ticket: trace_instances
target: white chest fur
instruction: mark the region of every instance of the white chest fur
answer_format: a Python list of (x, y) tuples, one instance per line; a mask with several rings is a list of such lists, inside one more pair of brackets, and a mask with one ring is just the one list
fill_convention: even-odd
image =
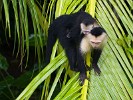
[(95, 35), (89, 34), (85, 35), (81, 41), (80, 45), (80, 49), (83, 54), (84, 54), (91, 51), (91, 49), (95, 48), (96, 49), (102, 49), (105, 44), (107, 41), (107, 37), (106, 33), (101, 33), (103, 34), (97, 37), (93, 36)]
[(84, 54), (91, 50), (92, 47), (91, 46), (89, 42), (88, 36), (85, 36), (82, 40), (80, 44), (80, 49), (83, 54)]

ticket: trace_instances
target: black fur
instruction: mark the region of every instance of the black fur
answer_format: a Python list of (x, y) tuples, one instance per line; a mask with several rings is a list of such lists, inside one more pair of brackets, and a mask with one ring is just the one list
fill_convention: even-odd
[(100, 36), (104, 31), (106, 33), (104, 29), (100, 27), (96, 27), (91, 30), (91, 34), (97, 37), (98, 36)]
[[(48, 32), (48, 39), (46, 53), (46, 59), (47, 65), (50, 61), (51, 54), (52, 52), (52, 48), (57, 38), (59, 38), (59, 40), (64, 49), (65, 49), (66, 55), (69, 61), (70, 67), (71, 69), (76, 71), (80, 71), (80, 79), (82, 82), (83, 84), (85, 77), (86, 79), (86, 66), (84, 58), (79, 46), (81, 41), (84, 36), (81, 32), (80, 24), (83, 23), (86, 25), (92, 24), (96, 22), (97, 21), (88, 14), (84, 12), (79, 12), (69, 15), (63, 15), (59, 17), (55, 20), (53, 22), (50, 26)], [(93, 51), (95, 52), (93, 56), (94, 60), (93, 61), (94, 66), (96, 70), (94, 71), (97, 71), (97, 63), (101, 53), (99, 52), (97, 52)], [(100, 73), (99, 69), (98, 68), (98, 73)], [(95, 33), (95, 29), (93, 32)]]
[(99, 59), (102, 52), (102, 50), (98, 49), (94, 49), (91, 55), (93, 59), (92, 64), (93, 67), (95, 72), (98, 74), (100, 74), (101, 70), (100, 72), (100, 69), (97, 64)]

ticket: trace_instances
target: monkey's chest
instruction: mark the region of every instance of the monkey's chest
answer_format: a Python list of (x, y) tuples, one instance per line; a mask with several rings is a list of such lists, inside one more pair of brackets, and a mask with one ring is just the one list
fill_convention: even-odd
[(85, 54), (86, 53), (90, 51), (91, 50), (91, 46), (87, 37), (85, 37), (81, 40), (80, 47), (81, 52)]

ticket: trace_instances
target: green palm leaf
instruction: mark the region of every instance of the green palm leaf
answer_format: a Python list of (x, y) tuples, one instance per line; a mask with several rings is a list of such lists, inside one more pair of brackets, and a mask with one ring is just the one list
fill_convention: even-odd
[[(129, 100), (133, 99), (133, 57), (132, 53), (133, 49), (132, 45), (133, 39), (133, 17), (132, 13), (133, 7), (133, 0), (96, 0), (96, 7), (95, 5), (95, 0), (52, 0), (48, 3), (44, 0), (43, 8), (48, 8), (44, 10), (44, 18), (41, 11), (34, 0), (29, 1), (23, 0), (18, 1), (16, 0), (12, 0), (12, 3), (14, 11), (16, 24), (16, 31), (18, 39), (18, 48), (21, 48), (23, 56), (25, 53), (25, 48), (27, 51), (27, 60), (29, 55), (29, 39), (28, 26), (27, 9), (28, 7), (32, 19), (35, 37), (35, 49), (37, 52), (39, 63), (41, 63), (41, 53), (43, 53), (43, 39), (40, 37), (43, 29), (45, 40), (47, 35), (48, 26), (55, 18), (63, 14), (68, 14), (76, 12), (80, 10), (81, 8), (87, 12), (95, 16), (96, 19), (106, 31), (108, 35), (108, 42), (104, 49), (101, 57), (98, 64), (102, 72), (100, 76), (95, 75), (94, 70), (91, 71), (89, 76), (90, 80), (87, 85), (87, 96), (88, 100), (101, 100), (105, 99), (110, 100), (114, 99), (119, 100), (123, 99), (124, 100)], [(50, 99), (59, 100), (77, 100), (81, 98), (81, 94), (86, 96), (86, 92), (80, 93), (83, 87), (79, 85), (78, 74), (70, 71), (65, 53), (61, 51), (59, 43), (57, 41), (52, 53), (51, 60), (50, 64), (45, 67), (29, 84), (22, 92), (17, 98), (17, 100), (29, 99), (38, 86), (45, 80), (44, 86), (42, 90), (42, 95), (41, 99), (52, 100)], [(10, 35), (10, 26), (9, 15), (8, 11), (7, 0), (3, 0), (4, 7), (6, 19), (6, 23), (9, 30), (9, 37)], [(21, 15), (20, 17), (21, 19), (19, 23), (18, 19), (19, 19), (18, 15), (17, 2), (19, 2), (19, 7)], [(56, 73), (54, 81), (50, 81), (52, 72)], [(56, 93), (56, 97), (54, 94), (58, 86), (60, 86), (60, 92)], [(64, 78), (60, 83), (60, 80), (62, 74)], [(49, 83), (52, 83), (52, 86), (49, 86)], [(57, 57), (54, 55), (58, 53)], [(22, 42), (22, 46), (20, 45)]]

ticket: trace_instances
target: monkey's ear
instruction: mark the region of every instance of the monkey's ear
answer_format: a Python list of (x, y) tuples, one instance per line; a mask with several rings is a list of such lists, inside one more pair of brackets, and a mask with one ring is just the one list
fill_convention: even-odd
[(80, 26), (82, 31), (89, 31), (90, 32), (92, 30), (93, 26), (93, 24), (87, 25), (87, 26), (83, 23), (81, 23)]

